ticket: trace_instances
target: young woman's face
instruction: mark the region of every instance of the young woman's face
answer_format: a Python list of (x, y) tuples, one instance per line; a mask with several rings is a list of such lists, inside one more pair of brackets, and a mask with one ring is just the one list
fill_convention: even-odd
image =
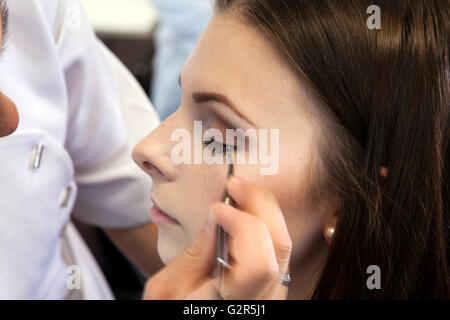
[[(261, 175), (261, 168), (268, 167), (267, 163), (251, 164), (247, 162), (235, 165), (235, 174), (250, 182), (266, 187), (275, 195), (283, 211), (293, 243), (292, 259), (310, 260), (328, 248), (322, 234), (327, 212), (308, 197), (308, 189), (312, 181), (312, 163), (317, 155), (316, 140), (320, 133), (319, 121), (310, 110), (314, 107), (309, 92), (271, 44), (259, 31), (227, 15), (216, 15), (209, 24), (181, 73), (182, 99), (179, 109), (136, 147), (133, 155), (135, 160), (153, 179), (151, 197), (160, 209), (175, 219), (178, 223), (159, 223), (158, 251), (163, 261), (167, 264), (190, 245), (207, 222), (210, 205), (222, 199), (227, 172), (227, 165), (191, 164), (174, 164), (171, 158), (172, 150), (180, 141), (172, 141), (171, 134), (179, 128), (187, 129), (194, 138), (194, 121), (202, 121), (203, 130), (217, 128), (225, 133), (225, 129), (268, 129), (268, 150), (274, 147), (270, 136), (271, 129), (279, 129), (279, 152), (278, 171), (272, 175)], [(226, 96), (236, 110), (211, 98), (212, 94)], [(238, 149), (235, 153), (248, 153), (249, 149)]]

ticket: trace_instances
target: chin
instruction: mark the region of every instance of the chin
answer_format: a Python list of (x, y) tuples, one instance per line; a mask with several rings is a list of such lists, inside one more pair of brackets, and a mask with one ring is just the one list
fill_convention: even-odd
[(158, 240), (157, 247), (158, 253), (163, 263), (166, 265), (170, 264), (184, 249), (178, 245), (177, 245), (175, 241), (171, 241), (169, 236), (163, 234), (160, 229), (158, 233)]

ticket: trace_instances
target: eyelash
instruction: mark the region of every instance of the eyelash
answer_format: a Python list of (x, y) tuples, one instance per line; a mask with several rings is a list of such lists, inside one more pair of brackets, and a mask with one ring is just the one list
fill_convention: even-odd
[[(222, 154), (223, 154), (230, 150), (236, 151), (237, 150), (237, 146), (235, 145), (228, 145), (217, 141), (216, 142), (214, 138), (211, 138), (203, 140), (204, 145), (209, 148), (213, 148), (214, 150), (218, 150), (221, 146), (222, 148)], [(215, 145), (219, 145), (219, 148), (215, 147), (214, 149), (213, 147), (214, 143)]]

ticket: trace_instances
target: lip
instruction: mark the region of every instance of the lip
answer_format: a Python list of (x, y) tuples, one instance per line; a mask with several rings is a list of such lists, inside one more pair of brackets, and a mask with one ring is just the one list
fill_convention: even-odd
[(152, 197), (152, 199), (151, 199), (154, 205), (153, 205), (150, 211), (150, 215), (152, 222), (158, 225), (164, 226), (165, 225), (175, 225), (180, 224), (179, 221), (174, 218), (161, 209), (154, 200)]

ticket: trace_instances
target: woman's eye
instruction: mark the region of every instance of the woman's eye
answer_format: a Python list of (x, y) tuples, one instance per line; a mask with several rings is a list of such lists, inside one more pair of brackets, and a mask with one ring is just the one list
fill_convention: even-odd
[(215, 139), (213, 138), (209, 138), (204, 140), (203, 141), (205, 145), (205, 146), (217, 152), (217, 151), (223, 154), (229, 151), (234, 151), (236, 150), (236, 146), (234, 145), (228, 145), (223, 143), (219, 141), (215, 141)]

